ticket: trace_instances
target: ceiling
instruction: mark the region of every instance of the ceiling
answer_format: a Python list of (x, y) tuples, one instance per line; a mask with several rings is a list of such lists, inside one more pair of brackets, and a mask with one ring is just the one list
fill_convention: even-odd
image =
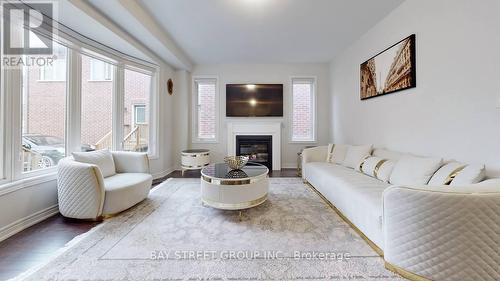
[(283, 63), (306, 62), (328, 62), (349, 45), (364, 34), (375, 24), (403, 2), (402, 0), (234, 0), (140, 0), (141, 3), (195, 64), (216, 63)]
[(141, 59), (150, 61), (151, 59), (141, 52), (127, 41), (120, 37), (88, 15), (74, 6), (70, 2), (63, 0), (57, 0), (57, 21), (85, 36), (94, 40), (100, 43), (124, 53)]
[(328, 62), (365, 33), (405, 0), (105, 0), (87, 0), (83, 2), (79, 0), (59, 0), (60, 19), (62, 23), (83, 34), (113, 48), (143, 59), (151, 59), (127, 41), (127, 36), (119, 36), (76, 7), (75, 3), (88, 3), (96, 12), (100, 13), (132, 38), (141, 43), (147, 50), (175, 68), (191, 70), (193, 64), (237, 63), (305, 63)]

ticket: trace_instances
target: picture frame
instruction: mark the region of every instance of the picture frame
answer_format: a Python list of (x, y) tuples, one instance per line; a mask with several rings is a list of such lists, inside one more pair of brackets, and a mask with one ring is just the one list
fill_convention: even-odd
[(360, 65), (360, 99), (363, 100), (394, 93), (416, 87), (416, 35), (412, 34), (387, 48), (369, 59)]

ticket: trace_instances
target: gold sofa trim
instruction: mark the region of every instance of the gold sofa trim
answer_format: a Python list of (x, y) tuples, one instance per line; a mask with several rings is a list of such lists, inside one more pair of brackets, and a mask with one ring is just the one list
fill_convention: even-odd
[(385, 262), (385, 268), (388, 270), (398, 274), (403, 277), (410, 280), (415, 281), (432, 281), (432, 280), (421, 276), (394, 265), (391, 264), (387, 262)]

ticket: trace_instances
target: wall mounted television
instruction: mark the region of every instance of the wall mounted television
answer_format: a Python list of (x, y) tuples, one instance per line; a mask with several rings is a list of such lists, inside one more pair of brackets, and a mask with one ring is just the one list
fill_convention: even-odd
[(226, 117), (283, 117), (283, 84), (226, 84)]

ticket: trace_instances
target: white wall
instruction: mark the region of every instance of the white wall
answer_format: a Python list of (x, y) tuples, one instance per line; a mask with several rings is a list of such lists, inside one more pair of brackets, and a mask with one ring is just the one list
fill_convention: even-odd
[(191, 76), (189, 72), (184, 70), (177, 70), (175, 73), (173, 101), (173, 107), (172, 111), (175, 122), (174, 136), (173, 157), (172, 161), (177, 169), (180, 169), (180, 164), (181, 158), (180, 151), (188, 148), (190, 141), (189, 142), (190, 120), (189, 106), (191, 91)]
[[(282, 168), (291, 168), (296, 167), (297, 152), (308, 144), (291, 144), (289, 135), (290, 123), (289, 119), (291, 104), (291, 97), (290, 80), (292, 76), (316, 76), (317, 80), (317, 106), (318, 134), (318, 144), (326, 144), (328, 139), (329, 93), (329, 68), (328, 64), (224, 64), (220, 65), (198, 65), (193, 68), (192, 76), (201, 75), (215, 75), (219, 77), (220, 100), (219, 108), (220, 120), (220, 130), (219, 143), (215, 144), (195, 144), (191, 143), (191, 134), (188, 141), (191, 148), (207, 148), (211, 150), (212, 161), (222, 161), (223, 157), (227, 155), (227, 122), (231, 120), (244, 120), (241, 118), (225, 118), (225, 85), (233, 83), (275, 83), (284, 85), (284, 118), (243, 118), (246, 120), (279, 120), (283, 122), (282, 137), (282, 158), (281, 160)], [(183, 108), (188, 108), (191, 110), (190, 102), (192, 94), (190, 91), (189, 100), (184, 100)], [(179, 137), (182, 137), (182, 133), (179, 133)]]
[[(332, 140), (338, 143), (372, 143), (377, 146), (423, 155), (438, 156), (473, 163), (486, 163), (490, 175), (500, 173), (500, 69), (500, 40), (498, 36), (500, 24), (500, 1), (496, 0), (407, 0), (331, 63)], [(359, 100), (359, 65), (369, 58), (412, 33), (416, 33), (417, 88), (363, 101)]]

